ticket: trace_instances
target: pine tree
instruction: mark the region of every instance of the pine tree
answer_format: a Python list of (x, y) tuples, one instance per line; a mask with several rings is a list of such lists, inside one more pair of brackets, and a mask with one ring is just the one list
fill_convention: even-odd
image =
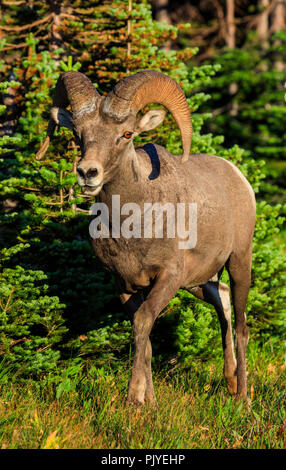
[[(13, 147), (21, 144), (21, 138), (20, 134), (12, 136), (4, 134), (0, 139), (0, 163), (2, 167), (1, 175), (5, 179), (1, 182), (4, 213), (1, 219), (1, 237), (11, 247), (3, 248), (0, 252), (0, 356), (4, 357), (5, 361), (13, 365), (13, 369), (23, 375), (49, 370), (55, 367), (60, 355), (58, 348), (66, 329), (62, 315), (64, 305), (60, 303), (58, 297), (47, 295), (48, 285), (43, 283), (48, 277), (40, 270), (28, 269), (16, 263), (11, 267), (7, 267), (12, 258), (30, 249), (29, 243), (20, 243), (20, 237), (11, 245), (14, 235), (13, 218), (19, 202), (14, 196), (13, 182), (17, 184), (23, 184), (23, 178), (17, 178), (17, 159), (13, 158)], [(21, 83), (14, 81), (9, 81), (1, 83), (1, 90), (4, 94), (9, 89), (19, 87)], [(0, 112), (3, 116), (6, 111), (7, 106), (1, 105)], [(8, 198), (11, 194), (13, 199)], [(14, 205), (10, 203), (17, 201)]]
[[(262, 158), (266, 162), (267, 180), (262, 187), (264, 197), (268, 195), (272, 199), (276, 200), (285, 194), (285, 171), (286, 147), (285, 120), (286, 106), (284, 97), (285, 93), (286, 71), (280, 68), (275, 68), (275, 62), (285, 62), (285, 51), (286, 37), (285, 32), (279, 32), (269, 38), (270, 46), (266, 49), (257, 42), (256, 37), (250, 37), (243, 48), (226, 51), (215, 59), (215, 63), (221, 66), (220, 71), (213, 80), (208, 90), (212, 97), (211, 101), (205, 106), (205, 110), (213, 109), (213, 118), (209, 121), (208, 128), (213, 133), (224, 133), (226, 144), (243, 142), (243, 147), (251, 152), (251, 156), (259, 162)], [(227, 94), (227, 88), (234, 80), (238, 85), (237, 92), (231, 99)], [(237, 111), (236, 116), (230, 116), (230, 111), (234, 101)]]

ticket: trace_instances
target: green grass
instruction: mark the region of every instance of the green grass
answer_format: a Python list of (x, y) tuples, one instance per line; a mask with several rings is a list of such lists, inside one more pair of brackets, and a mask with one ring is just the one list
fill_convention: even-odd
[(60, 448), (148, 449), (217, 448), (245, 448), (249, 449), (282, 448), (286, 447), (285, 377), (286, 367), (282, 356), (275, 355), (268, 346), (261, 349), (251, 344), (248, 349), (248, 385), (251, 406), (236, 401), (228, 395), (222, 375), (222, 362), (213, 360), (207, 363), (194, 363), (190, 371), (176, 370), (172, 372), (164, 370), (155, 370), (154, 379), (159, 408), (155, 409), (126, 407), (125, 402), (129, 373), (127, 364), (115, 372), (108, 368), (97, 369), (90, 363), (71, 363), (64, 369), (36, 380), (19, 381), (8, 368), (3, 367), (0, 376), (0, 447), (13, 449)]

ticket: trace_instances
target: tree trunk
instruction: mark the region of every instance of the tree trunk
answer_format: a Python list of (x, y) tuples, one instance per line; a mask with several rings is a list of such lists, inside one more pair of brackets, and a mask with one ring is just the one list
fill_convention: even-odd
[[(62, 47), (62, 35), (60, 31), (61, 19), (61, 14), (63, 10), (62, 2), (58, 0), (50, 0), (50, 6), (52, 13), (52, 18), (50, 30), (50, 40), (49, 49), (52, 53), (59, 48)], [(60, 59), (57, 57), (55, 57), (55, 60), (58, 64)]]
[[(235, 16), (235, 0), (226, 0), (226, 44), (229, 49), (234, 49), (236, 44), (236, 40), (235, 33), (236, 35)], [(231, 97), (232, 97), (237, 93), (238, 87), (237, 83), (231, 83), (228, 90)], [(238, 107), (237, 103), (233, 102), (232, 101), (229, 113), (232, 116), (236, 116), (238, 112)]]
[(257, 29), (256, 29), (259, 40), (261, 40), (263, 45), (266, 46), (267, 44), (267, 40), (269, 36), (269, 12), (267, 11), (267, 7), (269, 7), (270, 1), (271, 0), (258, 0), (258, 5), (261, 12), (258, 19), (257, 24)]
[[(155, 19), (156, 21), (165, 22), (168, 24), (172, 23), (171, 22), (168, 9), (169, 7), (169, 0), (154, 0), (154, 13)], [(164, 46), (163, 49), (167, 51), (170, 50), (171, 46), (171, 42), (169, 39)]]
[(270, 27), (271, 33), (273, 33), (285, 30), (286, 24), (286, 0), (280, 0), (275, 6), (271, 15), (271, 29)]
[(155, 20), (157, 21), (164, 22), (164, 21), (169, 24), (170, 24), (170, 20), (168, 11), (169, 1), (170, 0), (156, 0), (154, 1), (155, 15)]
[(233, 0), (226, 0), (226, 42), (227, 46), (231, 49), (235, 48), (235, 36), (236, 28), (234, 20), (235, 18), (235, 1)]
[[(286, 27), (286, 0), (280, 0), (274, 8), (270, 18), (271, 22), (270, 30), (270, 34), (281, 31), (284, 31)], [(282, 71), (285, 69), (285, 65), (283, 61), (277, 52), (276, 57), (274, 64), (275, 69)], [(274, 43), (274, 45), (278, 47), (279, 46), (281, 42), (277, 39)]]

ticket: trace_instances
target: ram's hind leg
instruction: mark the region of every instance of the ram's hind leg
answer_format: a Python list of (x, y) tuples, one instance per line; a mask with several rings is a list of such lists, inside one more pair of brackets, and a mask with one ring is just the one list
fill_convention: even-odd
[(250, 248), (247, 252), (242, 255), (232, 254), (226, 266), (229, 273), (231, 286), (232, 300), (234, 308), (235, 323), (237, 362), (237, 398), (242, 397), (243, 398), (247, 396), (246, 363), (246, 348), (248, 343), (249, 335), (246, 319), (245, 311), (251, 280), (251, 265), (252, 253)]
[(218, 316), (221, 328), (223, 352), (224, 358), (224, 375), (228, 390), (231, 394), (235, 394), (237, 391), (236, 362), (233, 343), (231, 319), (231, 307), (229, 291), (228, 285), (218, 281), (210, 281), (201, 286), (190, 289), (188, 290), (198, 298), (214, 306)]

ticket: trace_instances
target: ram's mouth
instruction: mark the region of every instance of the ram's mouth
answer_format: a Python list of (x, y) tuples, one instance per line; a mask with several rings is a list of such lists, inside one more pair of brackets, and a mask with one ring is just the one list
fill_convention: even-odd
[(100, 184), (95, 186), (85, 185), (81, 186), (81, 187), (83, 194), (91, 196), (95, 196), (100, 192), (102, 188), (102, 184)]

